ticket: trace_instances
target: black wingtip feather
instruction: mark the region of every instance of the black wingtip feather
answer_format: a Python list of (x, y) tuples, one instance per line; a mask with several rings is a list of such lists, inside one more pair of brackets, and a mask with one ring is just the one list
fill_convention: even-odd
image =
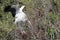
[(11, 6), (9, 5), (4, 7), (4, 12), (9, 12), (11, 10)]
[(11, 6), (9, 5), (4, 7), (4, 12), (11, 12), (12, 16), (15, 17), (15, 16), (16, 12), (15, 14), (16, 10), (15, 8), (11, 8)]

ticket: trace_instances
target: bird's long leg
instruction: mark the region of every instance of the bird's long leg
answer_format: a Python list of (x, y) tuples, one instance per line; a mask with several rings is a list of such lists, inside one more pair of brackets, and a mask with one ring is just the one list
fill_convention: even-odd
[(33, 36), (33, 38), (36, 38), (34, 34), (35, 34), (32, 23), (28, 20), (28, 24), (29, 22), (30, 26), (28, 26)]
[(16, 32), (18, 24), (19, 23), (16, 23), (15, 28), (15, 34), (14, 32), (15, 36), (15, 40), (16, 40)]
[(28, 26), (31, 32), (33, 32), (33, 27), (30, 21), (29, 20), (27, 21), (29, 25)]
[(28, 26), (31, 31), (33, 31), (33, 27), (30, 21), (28, 19), (28, 24), (31, 26)]

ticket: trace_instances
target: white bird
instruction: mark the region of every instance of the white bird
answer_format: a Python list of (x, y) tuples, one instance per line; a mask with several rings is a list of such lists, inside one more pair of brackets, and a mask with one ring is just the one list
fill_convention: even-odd
[(23, 10), (25, 6), (24, 4), (22, 7), (21, 5), (21, 9), (20, 7), (16, 12), (15, 18), (15, 22), (13, 23), (16, 23), (14, 24), (23, 22), (27, 21), (32, 27), (32, 25), (27, 16), (23, 11)]
[(17, 26), (21, 31), (23, 33), (21, 34), (26, 33), (23, 28), (21, 24), (21, 22), (27, 22), (31, 25), (29, 26), (28, 26), (30, 30), (31, 28), (31, 32), (33, 29), (32, 25), (27, 16), (23, 11), (23, 10), (25, 6), (26, 5), (24, 5), (20, 7), (19, 8), (19, 4), (15, 4), (17, 5), (11, 5), (5, 6), (4, 11), (5, 12), (11, 12), (12, 16), (15, 18), (14, 22), (15, 26), (16, 24)]
[(19, 3), (18, 5), (14, 5), (10, 6), (11, 5), (5, 6), (4, 10), (5, 12), (9, 12), (10, 11), (11, 12), (13, 17), (15, 17), (15, 21), (14, 22), (15, 24), (19, 23), (20, 25), (21, 21), (23, 22), (27, 21), (32, 27), (32, 25), (27, 16), (23, 11), (23, 10), (25, 6), (26, 5), (24, 5), (20, 7), (19, 8)]

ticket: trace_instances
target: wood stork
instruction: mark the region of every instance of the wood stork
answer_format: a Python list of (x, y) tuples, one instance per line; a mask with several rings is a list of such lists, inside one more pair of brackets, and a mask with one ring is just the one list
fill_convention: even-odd
[[(27, 16), (23, 11), (23, 10), (25, 6), (24, 4), (23, 6), (21, 6), (18, 10), (16, 9), (15, 21), (14, 23), (16, 24), (17, 22), (19, 27), (20, 25), (21, 27), (20, 23), (22, 22), (26, 22), (24, 21), (28, 22), (32, 27), (32, 25)], [(30, 28), (30, 27), (29, 26), (29, 28)]]
[[(33, 27), (27, 16), (23, 11), (23, 10), (25, 6), (26, 5), (24, 5), (20, 7), (18, 6), (20, 5), (11, 5), (13, 6), (7, 5), (9, 6), (5, 6), (4, 11), (5, 12), (11, 12), (13, 17), (16, 19), (14, 19), (14, 23), (17, 27), (17, 29), (18, 27), (20, 31), (21, 29), (21, 34), (23, 35), (27, 35), (26, 31), (24, 29), (21, 24), (21, 22), (26, 22), (30, 25), (28, 27), (32, 34), (34, 33), (32, 33), (33, 31)], [(16, 33), (16, 31), (14, 32)], [(15, 35), (16, 35), (17, 34), (15, 34)]]
[(10, 11), (11, 12), (13, 17), (15, 17), (15, 19), (14, 23), (17, 24), (18, 22), (19, 26), (21, 22), (25, 22), (26, 21), (30, 24), (32, 25), (27, 16), (23, 11), (23, 10), (25, 6), (26, 5), (24, 5), (20, 7), (18, 6), (20, 5), (7, 5), (9, 6), (5, 6), (4, 11), (5, 12), (9, 12)]

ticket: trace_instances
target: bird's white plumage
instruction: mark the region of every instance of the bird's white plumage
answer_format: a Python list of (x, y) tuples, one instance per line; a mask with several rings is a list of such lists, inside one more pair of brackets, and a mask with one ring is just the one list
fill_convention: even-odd
[[(17, 10), (16, 11), (15, 20), (15, 24), (17, 24), (19, 28), (21, 28), (21, 31), (23, 27), (21, 27), (21, 23), (21, 22), (25, 22), (26, 21), (32, 26), (31, 22), (29, 21), (26, 15), (23, 11), (23, 10), (25, 6), (24, 4), (22, 7)], [(27, 27), (32, 28), (30, 26)], [(33, 31), (33, 28), (32, 29)]]
[(15, 19), (15, 23), (22, 21), (26, 21), (27, 19), (27, 18), (26, 14), (22, 11), (25, 6), (22, 6), (21, 9), (20, 7), (18, 11), (16, 11)]

